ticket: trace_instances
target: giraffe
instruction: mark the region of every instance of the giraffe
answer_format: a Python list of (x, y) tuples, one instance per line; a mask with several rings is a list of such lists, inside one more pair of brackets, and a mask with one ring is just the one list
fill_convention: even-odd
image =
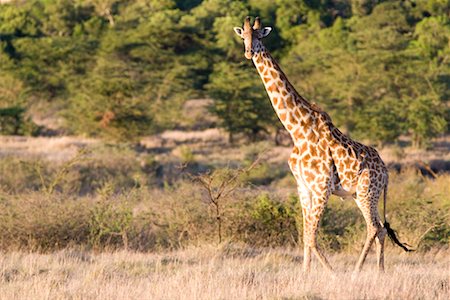
[(309, 102), (297, 92), (272, 56), (264, 46), (261, 40), (271, 32), (271, 27), (262, 27), (258, 16), (255, 20), (253, 28), (250, 23), (250, 17), (246, 17), (243, 27), (234, 27), (236, 34), (243, 39), (245, 48), (245, 57), (252, 60), (262, 80), (273, 107), (279, 119), (292, 138), (294, 146), (288, 162), (290, 169), (296, 180), (303, 216), (303, 241), (304, 247), (303, 272), (309, 272), (311, 261), (311, 251), (326, 270), (332, 271), (332, 267), (317, 244), (317, 234), (321, 218), (330, 195), (334, 194), (343, 198), (353, 198), (362, 213), (367, 225), (367, 236), (361, 253), (355, 267), (355, 272), (360, 271), (374, 241), (376, 245), (378, 271), (384, 272), (384, 243), (386, 235), (406, 251), (412, 251), (399, 242), (386, 220), (384, 208), (384, 222), (381, 221), (378, 211), (378, 202), (382, 192), (384, 196), (384, 207), (386, 206), (386, 196), (388, 185), (388, 170), (378, 153), (373, 147), (367, 146), (351, 139), (334, 126), (329, 115), (316, 105)]

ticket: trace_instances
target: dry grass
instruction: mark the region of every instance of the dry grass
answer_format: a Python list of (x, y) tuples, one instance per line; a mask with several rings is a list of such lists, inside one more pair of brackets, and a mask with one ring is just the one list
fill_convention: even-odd
[[(267, 150), (267, 162), (272, 163), (284, 164), (288, 171), (287, 162), (293, 146), (275, 146), (269, 141), (249, 144), (244, 141), (235, 145), (228, 144), (227, 135), (223, 130), (214, 128), (204, 130), (186, 131), (171, 130), (155, 135), (144, 137), (140, 140), (140, 145), (150, 151), (155, 151), (155, 157), (162, 161), (176, 161), (179, 146), (187, 147), (197, 154), (196, 159), (202, 163), (216, 162), (220, 164), (236, 161), (242, 161), (249, 152)], [(40, 158), (52, 161), (64, 161), (69, 159), (82, 147), (97, 147), (103, 144), (100, 140), (69, 136), (55, 137), (30, 137), (0, 136), (0, 156), (10, 156), (24, 158)], [(418, 161), (427, 163), (438, 162), (444, 163), (450, 161), (450, 134), (435, 140), (430, 150), (417, 149), (392, 145), (379, 149), (380, 155), (387, 164), (397, 164), (405, 166), (414, 166)]]
[(56, 162), (66, 161), (72, 158), (80, 148), (97, 145), (101, 142), (98, 140), (71, 136), (53, 137), (34, 137), (12, 136), (0, 136), (0, 157), (7, 156), (7, 157), (30, 158), (41, 158)]
[(353, 279), (351, 270), (357, 257), (339, 254), (329, 257), (337, 270), (333, 277), (318, 266), (306, 277), (301, 271), (301, 255), (299, 251), (286, 249), (262, 250), (225, 245), (220, 247), (208, 246), (196, 247), (169, 253), (149, 254), (129, 252), (103, 253), (98, 254), (69, 250), (44, 255), (14, 252), (0, 255), (0, 299), (261, 299), (449, 299), (449, 270), (448, 251), (424, 254), (409, 254), (387, 253), (387, 274), (376, 274), (373, 255), (371, 254), (363, 272)]

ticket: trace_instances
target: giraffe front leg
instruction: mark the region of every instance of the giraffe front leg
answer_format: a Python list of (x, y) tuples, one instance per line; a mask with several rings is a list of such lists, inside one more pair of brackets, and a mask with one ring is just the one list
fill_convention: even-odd
[(323, 214), (328, 198), (325, 192), (324, 195), (312, 195), (312, 205), (311, 209), (304, 214), (304, 218), (306, 214), (304, 225), (304, 239), (305, 249), (308, 249), (308, 251), (312, 251), (319, 261), (324, 268), (328, 271), (332, 272), (333, 270), (330, 264), (320, 248), (317, 243), (317, 235), (320, 223), (321, 218)]
[(304, 249), (303, 266), (303, 271), (305, 274), (309, 273), (311, 264), (311, 248), (305, 242), (304, 245)]
[(298, 191), (301, 207), (302, 205), (303, 233), (303, 254), (304, 252), (303, 261), (303, 271), (305, 274), (309, 274), (311, 263), (311, 249), (308, 242), (309, 233), (309, 229), (308, 227), (309, 223), (307, 222), (308, 214), (309, 209), (310, 211), (311, 201), (311, 197), (310, 193), (300, 181), (298, 184)]

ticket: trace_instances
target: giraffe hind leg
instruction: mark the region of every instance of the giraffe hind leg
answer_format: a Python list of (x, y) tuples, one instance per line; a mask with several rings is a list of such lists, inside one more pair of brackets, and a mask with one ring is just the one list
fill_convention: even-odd
[(377, 234), (376, 238), (375, 238), (377, 249), (377, 263), (379, 272), (384, 272), (384, 245), (385, 239), (387, 232), (385, 228), (382, 228)]
[(376, 240), (377, 246), (377, 250), (378, 264), (380, 269), (381, 259), (384, 263), (384, 254), (382, 258), (384, 243), (384, 238), (385, 234), (384, 229), (381, 224), (378, 213), (377, 205), (378, 201), (378, 195), (374, 196), (366, 196), (362, 197), (358, 195), (356, 201), (358, 206), (362, 212), (367, 226), (367, 233), (366, 240), (359, 258), (357, 263), (355, 267), (355, 272), (359, 272), (362, 268), (366, 258), (374, 241)]
[(317, 245), (311, 249), (313, 250), (313, 251), (315, 255), (318, 259), (319, 261), (326, 270), (332, 272), (333, 270), (331, 266), (328, 261), (324, 255), (318, 247)]
[(363, 265), (373, 243), (375, 239), (375, 235), (377, 235), (373, 233), (373, 231), (368, 229), (368, 231), (366, 239), (364, 246), (357, 263), (355, 267), (355, 272), (357, 272), (361, 271)]

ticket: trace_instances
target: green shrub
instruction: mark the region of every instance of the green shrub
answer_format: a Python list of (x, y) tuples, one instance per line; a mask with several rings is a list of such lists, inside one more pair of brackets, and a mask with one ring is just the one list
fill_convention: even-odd
[(20, 107), (10, 107), (6, 108), (0, 108), (0, 135), (21, 135), (34, 136), (40, 133), (41, 128), (33, 122), (30, 118), (24, 117), (25, 109)]
[[(204, 191), (190, 181), (180, 181), (162, 188), (141, 186), (117, 191), (113, 181), (104, 183), (89, 196), (82, 196), (62, 190), (49, 194), (42, 191), (0, 192), (0, 249), (4, 251), (18, 249), (48, 251), (73, 246), (96, 250), (125, 248), (142, 251), (149, 251), (179, 248), (194, 244), (217, 242), (217, 230), (216, 213)], [(434, 179), (425, 178), (415, 172), (392, 173), (387, 205), (387, 218), (402, 240), (423, 251), (448, 247), (450, 228), (449, 210), (450, 206), (449, 175), (443, 174)], [(298, 198), (295, 193), (285, 197), (278, 196), (274, 193), (251, 187), (239, 187), (222, 203), (221, 212), (223, 241), (230, 241), (259, 247), (298, 246), (302, 245), (302, 216)], [(319, 232), (319, 244), (328, 251), (342, 251), (359, 252), (365, 239), (366, 227), (364, 220), (354, 201), (341, 201), (333, 196), (327, 205)]]
[(108, 199), (103, 199), (97, 202), (91, 209), (91, 218), (89, 222), (89, 242), (92, 247), (97, 248), (117, 246), (118, 244), (126, 249), (129, 247), (128, 240), (128, 232), (132, 221), (133, 215), (131, 210), (128, 206), (126, 202), (121, 202), (115, 205)]
[(44, 192), (55, 192), (72, 193), (80, 195), (92, 194), (106, 184), (113, 185), (115, 193), (141, 186), (154, 184), (158, 163), (148, 155), (137, 157), (127, 147), (123, 148), (112, 146), (92, 149), (83, 154), (78, 154), (67, 161), (57, 162), (31, 158), (20, 159), (12, 157), (0, 158), (0, 190), (12, 193), (21, 193), (32, 190), (40, 190)]
[(266, 193), (259, 195), (251, 203), (249, 208), (250, 222), (241, 228), (241, 233), (245, 237), (244, 241), (250, 244), (262, 246), (296, 245), (299, 236), (298, 231), (297, 216), (300, 211), (293, 201), (285, 202), (272, 198)]

